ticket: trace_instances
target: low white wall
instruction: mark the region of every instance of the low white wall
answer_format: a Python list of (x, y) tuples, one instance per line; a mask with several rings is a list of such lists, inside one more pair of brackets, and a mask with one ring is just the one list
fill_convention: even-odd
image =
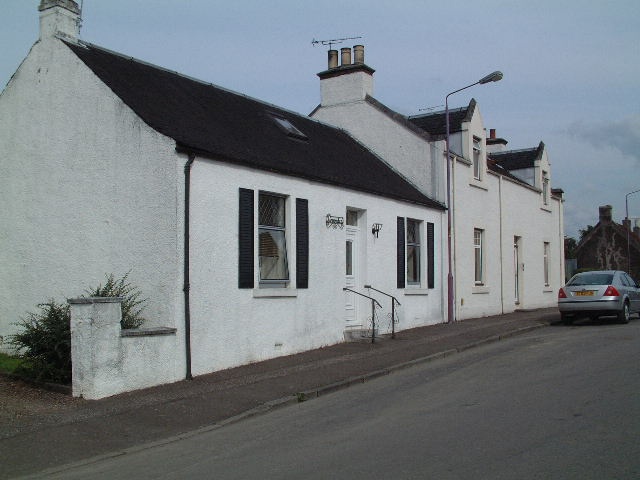
[(98, 399), (125, 392), (177, 381), (175, 363), (179, 353), (179, 343), (176, 338), (176, 329), (172, 328), (129, 329), (124, 330), (120, 327), (122, 298), (103, 298), (81, 298), (68, 300), (71, 310), (72, 389), (74, 397), (82, 397), (88, 399)]

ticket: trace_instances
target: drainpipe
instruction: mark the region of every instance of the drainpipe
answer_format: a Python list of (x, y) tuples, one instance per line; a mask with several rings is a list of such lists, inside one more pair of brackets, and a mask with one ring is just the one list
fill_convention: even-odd
[(499, 190), (498, 188), (499, 212), (499, 232), (500, 238), (499, 242), (500, 254), (500, 290), (501, 312), (504, 316), (505, 311), (504, 308), (505, 301), (504, 292), (504, 270), (505, 266), (504, 253), (503, 219), (503, 197), (502, 193), (503, 181), (503, 177), (501, 174), (498, 178), (498, 182)]
[(190, 209), (190, 184), (191, 168), (195, 158), (194, 154), (190, 153), (184, 168), (185, 182), (184, 186), (185, 190), (184, 211), (184, 282), (183, 293), (184, 291), (185, 339), (186, 369), (186, 380), (193, 380), (191, 368), (191, 333), (190, 310), (190, 253), (189, 249), (190, 239), (190, 223), (189, 219)]

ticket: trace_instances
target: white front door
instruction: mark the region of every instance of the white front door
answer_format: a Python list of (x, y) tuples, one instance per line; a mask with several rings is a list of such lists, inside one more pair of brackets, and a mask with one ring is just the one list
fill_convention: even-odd
[[(357, 241), (358, 233), (358, 229), (350, 226), (346, 226), (345, 253), (345, 287), (355, 290), (357, 290), (358, 268), (358, 246)], [(357, 323), (358, 296), (351, 292), (345, 290), (345, 319), (348, 326), (355, 326)]]

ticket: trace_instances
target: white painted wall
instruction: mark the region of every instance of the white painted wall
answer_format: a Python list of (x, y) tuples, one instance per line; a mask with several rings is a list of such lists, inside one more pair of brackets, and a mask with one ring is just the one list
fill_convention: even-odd
[(99, 399), (125, 392), (177, 381), (182, 379), (175, 363), (180, 363), (179, 340), (174, 329), (132, 329), (124, 331), (120, 328), (121, 312), (121, 298), (83, 298), (70, 300), (71, 324), (72, 389), (73, 396), (88, 399)]
[(37, 304), (52, 298), (60, 302), (84, 294), (84, 289), (104, 282), (107, 272), (120, 276), (130, 271), (129, 280), (141, 289), (148, 302), (145, 313), (150, 325), (176, 326), (176, 317), (181, 317), (182, 197), (182, 166), (174, 151), (175, 143), (151, 129), (125, 105), (58, 39), (47, 37), (35, 44), (0, 96), (0, 266), (0, 336), (5, 338), (16, 330), (14, 323), (28, 311), (34, 311)]
[[(480, 181), (474, 179), (471, 161), (473, 136), (485, 139), (485, 132), (479, 109), (477, 108), (470, 122), (463, 125), (462, 142), (465, 158), (453, 162), (454, 236), (454, 251), (456, 306), (456, 316), (458, 320), (511, 312), (520, 309), (543, 308), (553, 307), (556, 303), (556, 292), (563, 283), (563, 251), (562, 206), (560, 199), (551, 199), (548, 205), (544, 205), (541, 191), (489, 172), (485, 169)], [(484, 229), (484, 259), (485, 281), (483, 285), (476, 285), (474, 277), (474, 228)], [(515, 303), (514, 236), (520, 237), (520, 293), (519, 304)], [(544, 284), (544, 242), (548, 242), (550, 247), (549, 269), (549, 285)], [(550, 166), (545, 153), (537, 170), (550, 172)], [(486, 163), (486, 150), (483, 148), (483, 157)]]
[(364, 100), (364, 96), (358, 97), (340, 94), (340, 88), (347, 88), (346, 82), (353, 75), (343, 75), (339, 77), (321, 80), (322, 98), (321, 107), (311, 114), (314, 118), (346, 130), (355, 138), (375, 153), (394, 169), (410, 181), (431, 198), (444, 203), (446, 194), (442, 180), (442, 165), (436, 162), (431, 151), (431, 146), (424, 136), (415, 132)]
[[(366, 293), (363, 286), (369, 284), (398, 298), (401, 304), (398, 330), (442, 322), (441, 231), (442, 212), (407, 203), (270, 173), (198, 158), (192, 168), (191, 267), (193, 373), (198, 374), (342, 342), (345, 328), (345, 246), (346, 230), (326, 227), (326, 214), (345, 217), (347, 207), (364, 210), (360, 235), (362, 271), (357, 290)], [(238, 246), (238, 187), (253, 189), (256, 195), (262, 191), (288, 195), (287, 210), (288, 229), (287, 233), (289, 266), (291, 281), (288, 288), (270, 297), (270, 290), (258, 288), (257, 239), (255, 264), (256, 282), (254, 289), (239, 289), (237, 284)], [(406, 295), (406, 291), (396, 289), (396, 219), (398, 215), (435, 223), (436, 247), (436, 289), (424, 290), (418, 295)], [(309, 203), (310, 256), (308, 289), (295, 289), (295, 222), (291, 221), (294, 211), (295, 198), (306, 198)], [(365, 299), (359, 302), (361, 321), (365, 323), (371, 304)], [(374, 222), (384, 224), (378, 238), (372, 235), (371, 226)], [(375, 296), (389, 310), (390, 301), (379, 295)], [(426, 273), (426, 253), (423, 260)]]

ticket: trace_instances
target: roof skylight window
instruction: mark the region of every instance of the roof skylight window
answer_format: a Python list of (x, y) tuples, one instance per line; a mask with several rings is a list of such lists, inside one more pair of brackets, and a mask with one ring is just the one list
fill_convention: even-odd
[(304, 140), (308, 140), (308, 138), (305, 134), (292, 124), (289, 120), (271, 113), (271, 116), (275, 122), (278, 127), (285, 133), (289, 136), (297, 139)]

